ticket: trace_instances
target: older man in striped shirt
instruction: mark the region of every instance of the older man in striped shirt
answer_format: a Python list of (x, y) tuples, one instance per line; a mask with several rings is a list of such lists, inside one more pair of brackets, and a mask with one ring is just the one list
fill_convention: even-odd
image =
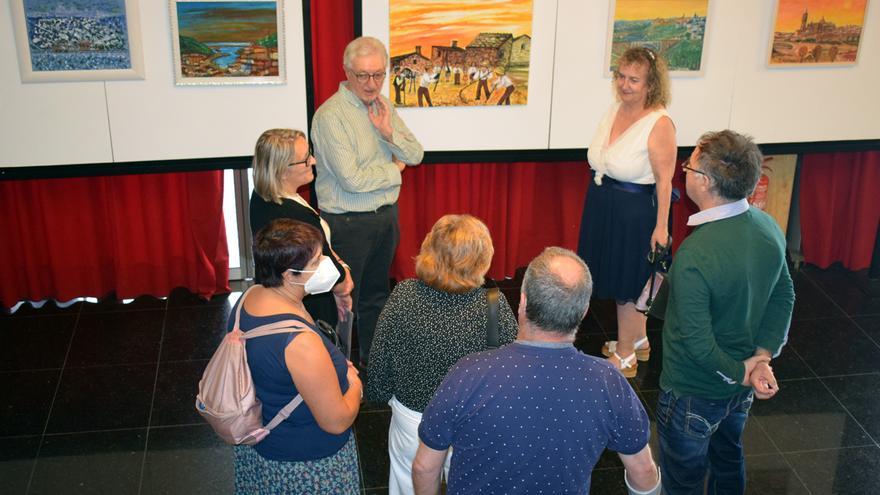
[(367, 366), (376, 321), (389, 294), (389, 272), (399, 239), (399, 231), (397, 203), (404, 167), (419, 164), (423, 157), (423, 148), (381, 92), (387, 69), (388, 57), (385, 46), (373, 37), (361, 37), (352, 41), (345, 49), (343, 63), (347, 80), (340, 83), (338, 91), (319, 107), (314, 116), (311, 135), (317, 160), (316, 191), (320, 211), (332, 229), (332, 247), (349, 266), (354, 283), (353, 302), (357, 316), (357, 326), (361, 366)]

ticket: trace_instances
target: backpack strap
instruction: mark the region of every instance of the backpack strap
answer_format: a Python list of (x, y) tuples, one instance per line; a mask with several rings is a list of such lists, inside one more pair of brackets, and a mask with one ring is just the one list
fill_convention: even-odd
[(249, 293), (256, 285), (249, 288), (243, 293), (238, 302), (236, 309), (233, 331), (238, 330), (240, 331), (240, 316), (243, 305), (246, 298)]
[(313, 330), (298, 320), (289, 319), (275, 322), (263, 325), (242, 333), (240, 337), (246, 340), (263, 336), (282, 333), (299, 332), (309, 331), (315, 333)]
[(488, 306), (487, 325), (487, 345), (491, 350), (499, 347), (499, 340), (498, 320), (500, 291), (496, 286), (487, 290), (486, 294)]
[[(252, 329), (246, 332), (241, 332), (240, 338), (246, 340), (263, 336), (285, 333), (295, 333), (310, 332), (315, 333), (305, 322), (293, 319), (288, 319), (266, 324)], [(263, 427), (266, 431), (270, 431), (289, 417), (292, 413), (303, 401), (302, 395), (298, 394), (277, 413), (268, 424)], [(240, 314), (246, 297), (253, 286), (242, 294), (237, 306), (233, 331), (240, 330)]]
[(303, 401), (303, 397), (299, 394), (295, 397), (276, 414), (268, 424), (264, 426), (264, 429), (270, 431), (289, 417), (292, 413)]
[(240, 315), (246, 298), (249, 293), (256, 285), (246, 290), (242, 295), (238, 302), (236, 309), (233, 331), (239, 330), (241, 333), (240, 338), (245, 340), (258, 337), (280, 333), (299, 332), (306, 330), (315, 332), (307, 326), (303, 326), (305, 322), (293, 319), (285, 320), (259, 326), (246, 332), (241, 332), (240, 324)]

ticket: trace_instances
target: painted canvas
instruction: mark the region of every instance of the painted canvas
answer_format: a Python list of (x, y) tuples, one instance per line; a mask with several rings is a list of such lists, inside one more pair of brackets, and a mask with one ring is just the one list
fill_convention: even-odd
[(196, 1), (172, 0), (172, 22), (176, 84), (228, 84), (283, 83), (285, 78), (283, 25), (281, 1)]
[(391, 100), (397, 107), (527, 105), (532, 25), (532, 0), (461, 0), (457, 1), (415, 0), (390, 0), (390, 31), (389, 35), (390, 69), (389, 81)]
[(704, 66), (705, 42), (709, 4), (709, 0), (673, 0), (667, 1), (645, 0), (613, 0), (609, 30), (609, 50), (606, 56), (606, 66), (610, 72), (616, 68), (616, 59), (629, 47), (648, 47), (661, 54), (666, 59), (670, 72), (700, 74)]
[(136, 20), (137, 4), (134, 0), (13, 0), (12, 4), (22, 77), (23, 81), (62, 81), (143, 78), (139, 33)]
[(854, 65), (857, 60), (867, 0), (778, 0), (773, 36), (771, 40), (769, 62), (770, 66), (803, 65)]

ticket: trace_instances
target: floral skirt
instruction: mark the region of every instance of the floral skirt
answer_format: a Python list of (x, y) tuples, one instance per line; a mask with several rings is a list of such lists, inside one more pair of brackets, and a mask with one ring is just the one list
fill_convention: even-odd
[(360, 494), (360, 481), (357, 452), (353, 433), (346, 444), (334, 455), (317, 460), (297, 462), (291, 461), (276, 461), (263, 458), (250, 446), (240, 445), (234, 447), (235, 494), (301, 494), (305, 495), (342, 494)]

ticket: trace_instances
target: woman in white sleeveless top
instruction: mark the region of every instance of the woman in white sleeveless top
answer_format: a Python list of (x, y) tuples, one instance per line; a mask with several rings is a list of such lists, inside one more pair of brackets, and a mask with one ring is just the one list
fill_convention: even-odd
[(578, 251), (590, 268), (594, 282), (594, 298), (614, 298), (617, 303), (618, 340), (607, 342), (602, 352), (628, 377), (636, 376), (636, 360), (647, 360), (650, 349), (646, 336), (646, 316), (635, 309), (635, 302), (651, 274), (647, 256), (656, 246), (665, 246), (670, 240), (668, 221), (671, 203), (672, 185), (677, 149), (674, 124), (665, 110), (670, 100), (667, 64), (649, 48), (630, 48), (620, 56), (613, 81), (617, 100), (605, 114), (589, 147), (588, 157), (594, 176), (585, 201)]

